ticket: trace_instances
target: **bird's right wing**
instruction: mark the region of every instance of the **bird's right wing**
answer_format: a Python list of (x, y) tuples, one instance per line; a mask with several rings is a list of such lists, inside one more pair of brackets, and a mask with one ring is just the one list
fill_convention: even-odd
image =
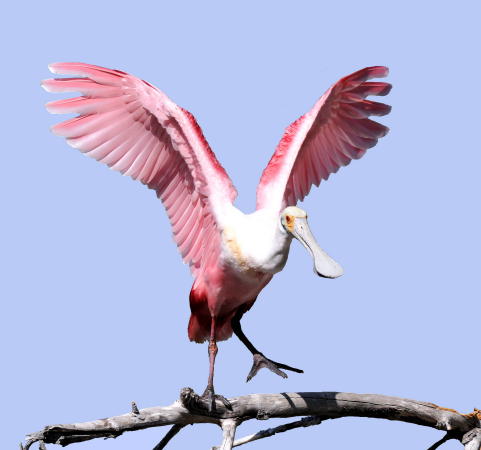
[(78, 113), (78, 117), (55, 125), (51, 130), (56, 134), (65, 137), (71, 146), (116, 170), (141, 182), (155, 191), (164, 204), (172, 226), (174, 237), (184, 261), (189, 264), (194, 275), (217, 260), (221, 246), (219, 228), (219, 219), (226, 204), (231, 204), (236, 196), (236, 191), (225, 171), (215, 157), (194, 117), (187, 111), (176, 105), (162, 92), (148, 83), (124, 72), (82, 63), (56, 63), (48, 66), (53, 73), (65, 75), (80, 75), (80, 77), (44, 80), (42, 84), (48, 92), (80, 92), (84, 96), (47, 103), (47, 109), (52, 113)]

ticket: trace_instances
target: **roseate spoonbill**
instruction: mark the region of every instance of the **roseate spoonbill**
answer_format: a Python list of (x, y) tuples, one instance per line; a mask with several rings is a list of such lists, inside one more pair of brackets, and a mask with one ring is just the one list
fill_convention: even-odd
[(243, 314), (251, 308), (261, 290), (286, 263), (292, 238), (297, 238), (313, 257), (315, 272), (322, 277), (335, 278), (343, 274), (343, 269), (318, 246), (308, 226), (306, 213), (294, 205), (307, 195), (313, 183), (317, 186), (340, 168), (359, 158), (388, 132), (388, 128), (369, 119), (369, 115), (386, 115), (391, 106), (365, 99), (370, 95), (387, 95), (392, 85), (382, 82), (370, 82), (366, 80), (387, 76), (388, 68), (379, 66), (365, 68), (339, 80), (316, 102), (312, 109), (288, 127), (264, 172), (257, 189), (257, 210), (251, 214), (244, 214), (233, 205), (236, 195), (234, 186), (211, 150), (192, 114), (175, 104), (162, 92), (150, 84), (124, 72), (82, 63), (56, 63), (48, 66), (53, 73), (75, 77), (44, 80), (42, 84), (48, 92), (80, 92), (83, 96), (47, 103), (47, 110), (52, 113), (78, 113), (77, 117), (52, 126), (53, 133), (65, 137), (71, 146), (153, 189), (164, 204), (173, 229), (173, 235), (185, 263), (189, 264), (194, 280), (190, 295), (191, 316), (188, 327), (189, 340), (200, 343), (208, 340), (209, 366), (208, 383), (203, 398), (209, 411), (215, 408), (215, 399), (226, 400), (214, 393), (213, 380), (217, 341), (228, 339), (234, 332), (253, 355), (254, 362), (247, 381), (264, 367), (283, 377), (288, 377), (281, 369), (297, 372), (301, 370), (267, 359), (244, 335), (240, 323)]

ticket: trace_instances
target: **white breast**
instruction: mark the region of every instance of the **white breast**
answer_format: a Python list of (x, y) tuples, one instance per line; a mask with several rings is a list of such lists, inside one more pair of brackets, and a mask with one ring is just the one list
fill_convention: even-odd
[(253, 271), (273, 274), (281, 271), (287, 260), (290, 244), (292, 239), (280, 226), (278, 213), (266, 209), (260, 210), (248, 215), (244, 214), (233, 206), (224, 217), (222, 234), (224, 247), (223, 255), (225, 260), (232, 266), (241, 271)]

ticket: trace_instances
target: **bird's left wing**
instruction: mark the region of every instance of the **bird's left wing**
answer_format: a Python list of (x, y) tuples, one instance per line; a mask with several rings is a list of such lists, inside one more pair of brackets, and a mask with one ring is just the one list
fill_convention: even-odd
[(391, 88), (390, 84), (382, 82), (368, 82), (368, 79), (387, 76), (388, 71), (387, 67), (376, 66), (363, 69), (341, 79), (335, 84), (319, 99), (311, 110), (288, 127), (268, 165), (264, 171), (257, 189), (257, 209), (266, 208), (274, 208), (279, 211), (285, 207), (294, 205), (308, 194), (313, 184), (318, 186), (322, 179), (327, 180), (330, 174), (336, 172), (342, 166), (349, 164), (352, 159), (357, 159), (364, 155), (367, 149), (376, 145), (378, 139), (388, 133), (388, 128), (367, 118), (371, 115), (384, 115), (390, 112), (390, 106), (365, 99), (370, 95), (387, 95)]
[(224, 206), (235, 199), (236, 191), (225, 171), (216, 159), (193, 116), (170, 100), (164, 93), (148, 83), (124, 72), (82, 63), (56, 63), (48, 66), (53, 73), (65, 75), (78, 75), (82, 77), (51, 79), (45, 80), (42, 85), (48, 92), (81, 92), (83, 96), (47, 103), (47, 109), (53, 113), (78, 113), (77, 117), (55, 125), (52, 129), (54, 133), (65, 137), (71, 146), (116, 170), (141, 182), (156, 192), (166, 208), (173, 230), (174, 238), (185, 262), (189, 264), (194, 275), (217, 259), (220, 246), (219, 222)]

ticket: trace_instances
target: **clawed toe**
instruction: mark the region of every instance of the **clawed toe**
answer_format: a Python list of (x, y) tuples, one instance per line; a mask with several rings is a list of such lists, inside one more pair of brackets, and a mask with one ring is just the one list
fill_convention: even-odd
[(209, 413), (213, 412), (216, 408), (215, 401), (215, 395), (213, 391), (214, 390), (206, 390), (202, 396), (200, 397), (201, 405), (205, 407), (205, 408)]
[(287, 374), (283, 371), (281, 369), (292, 371), (298, 373), (303, 373), (303, 370), (299, 369), (280, 363), (278, 363), (267, 358), (261, 353), (257, 353), (253, 355), (253, 364), (251, 369), (247, 377), (246, 382), (250, 381), (262, 368), (266, 368), (283, 378), (288, 378)]
[(213, 389), (207, 388), (199, 399), (201, 401), (201, 405), (210, 413), (217, 411), (216, 410), (216, 401), (220, 401), (226, 409), (232, 410), (232, 406), (230, 402), (223, 396), (218, 394), (215, 394)]
[(217, 400), (221, 401), (224, 406), (229, 410), (232, 410), (232, 406), (228, 399), (221, 395), (217, 394), (214, 395), (215, 400)]

